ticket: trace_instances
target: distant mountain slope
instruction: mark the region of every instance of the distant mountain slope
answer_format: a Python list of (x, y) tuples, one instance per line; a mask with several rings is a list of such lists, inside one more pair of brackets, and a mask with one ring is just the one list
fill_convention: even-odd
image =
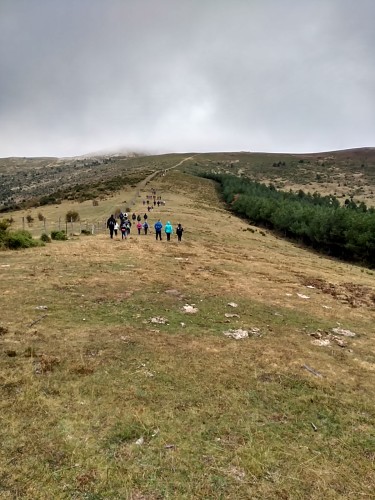
[[(375, 148), (360, 148), (347, 150), (316, 153), (297, 154), (279, 153), (253, 153), (249, 152), (231, 153), (214, 153), (200, 154), (190, 169), (189, 173), (198, 173), (206, 171), (221, 173), (230, 173), (251, 178), (258, 181), (275, 184), (279, 189), (297, 191), (301, 189), (307, 192), (317, 191), (326, 195), (332, 195), (344, 199), (353, 197), (370, 205), (375, 205)], [(186, 164), (182, 169), (188, 172)]]
[(0, 209), (4, 211), (10, 209), (41, 204), (58, 202), (65, 198), (83, 200), (103, 196), (128, 183), (133, 183), (139, 181), (153, 171), (166, 168), (172, 165), (180, 155), (162, 155), (155, 157), (143, 156), (139, 157), (132, 154), (128, 156), (109, 155), (103, 156), (85, 156), (70, 158), (0, 158)]
[[(114, 153), (109, 155), (91, 154), (70, 158), (41, 157), (37, 158), (0, 158), (0, 211), (41, 203), (55, 203), (64, 198), (81, 200), (103, 196), (128, 183), (135, 183), (153, 171), (167, 168), (175, 164), (177, 159), (186, 155), (172, 154), (148, 156), (132, 153), (126, 154)], [(375, 205), (375, 148), (368, 147), (338, 151), (299, 154), (254, 152), (223, 152), (201, 153), (192, 160), (183, 164), (179, 169), (191, 173), (200, 173), (205, 171), (228, 172), (266, 182), (273, 182), (279, 189), (294, 190), (301, 189), (312, 192), (317, 191), (343, 198), (353, 197), (370, 205)]]

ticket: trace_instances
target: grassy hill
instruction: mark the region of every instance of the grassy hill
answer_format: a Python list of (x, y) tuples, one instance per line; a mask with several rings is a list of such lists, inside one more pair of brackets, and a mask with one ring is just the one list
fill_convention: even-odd
[[(128, 156), (122, 155), (99, 155), (71, 158), (0, 158), (0, 210), (5, 211), (49, 204), (55, 204), (67, 199), (81, 201), (105, 198), (115, 190), (134, 185), (147, 175), (154, 171), (161, 171), (174, 165), (187, 155), (173, 154), (150, 156), (132, 154)], [(363, 201), (369, 206), (375, 206), (375, 148), (363, 148), (358, 149), (310, 154), (243, 153), (219, 153), (199, 154), (192, 161), (181, 166), (179, 170), (190, 173), (201, 173), (205, 171), (228, 172), (265, 182), (272, 182), (280, 189), (297, 191), (301, 189), (312, 192), (317, 191), (323, 194), (336, 196), (344, 200), (351, 197), (358, 201)]]
[[(134, 211), (144, 213), (142, 201), (153, 186), (167, 203), (150, 214), (151, 223), (159, 218), (186, 227), (182, 242), (155, 241), (154, 235), (131, 235), (130, 241), (110, 240), (108, 234), (74, 237), (66, 242), (53, 242), (45, 247), (1, 254), (0, 275), (1, 316), (0, 327), (0, 437), (0, 498), (69, 498), (86, 499), (235, 498), (274, 499), (369, 498), (373, 497), (375, 446), (373, 424), (375, 415), (374, 272), (326, 258), (256, 228), (225, 211), (213, 182), (188, 174), (198, 169), (242, 169), (273, 181), (273, 163), (284, 160), (280, 154), (267, 159), (258, 174), (249, 154), (199, 155), (143, 186), (126, 189), (103, 199), (95, 208), (90, 201), (81, 203), (68, 201), (42, 208), (49, 220), (75, 207), (85, 216), (102, 219), (124, 202), (135, 198)], [(249, 337), (236, 340), (223, 333), (240, 329), (249, 331)], [(194, 315), (183, 311), (186, 304), (199, 309)], [(307, 167), (295, 157), (295, 171)], [(369, 180), (372, 166), (364, 168)], [(173, 166), (183, 156), (167, 163)], [(19, 219), (20, 212), (9, 214)]]
[(152, 157), (134, 155), (128, 156), (96, 156), (65, 158), (0, 158), (0, 210), (5, 211), (59, 203), (64, 200), (75, 200), (82, 201), (87, 200), (100, 199), (128, 185), (133, 185), (155, 170), (162, 170), (175, 164), (180, 156), (175, 154)]
[(363, 201), (369, 206), (375, 206), (375, 148), (362, 148), (349, 150), (317, 153), (310, 154), (240, 153), (222, 153), (200, 154), (195, 163), (188, 170), (184, 164), (183, 170), (191, 173), (195, 172), (208, 171), (220, 173), (231, 173), (244, 176), (262, 182), (272, 182), (279, 189), (296, 191), (300, 189), (312, 192), (316, 191), (324, 195), (333, 195), (344, 200), (352, 197), (358, 201)]

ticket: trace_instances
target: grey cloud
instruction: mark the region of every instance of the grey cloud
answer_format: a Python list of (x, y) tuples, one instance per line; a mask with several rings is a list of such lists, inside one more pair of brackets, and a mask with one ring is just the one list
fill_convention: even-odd
[(367, 0), (352, 2), (345, 0), (183, 0), (179, 2), (172, 0), (79, 0), (1, 0), (0, 12), (0, 155), (72, 155), (105, 148), (123, 148), (161, 151), (224, 150), (312, 151), (370, 145), (375, 135), (374, 102), (375, 65), (373, 56), (375, 37), (371, 24), (375, 16), (375, 4)]

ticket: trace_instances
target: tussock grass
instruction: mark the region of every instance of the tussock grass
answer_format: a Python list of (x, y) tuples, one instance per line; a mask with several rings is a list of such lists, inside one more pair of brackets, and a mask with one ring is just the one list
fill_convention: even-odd
[[(316, 278), (338, 284), (350, 282), (373, 290), (373, 277), (352, 266), (322, 257), (271, 236), (243, 230), (249, 224), (226, 213), (217, 197), (214, 183), (172, 171), (154, 183), (168, 203), (149, 218), (181, 222), (186, 229), (182, 242), (155, 242), (153, 234), (142, 236), (132, 235), (129, 241), (111, 240), (105, 235), (52, 243), (45, 247), (2, 255), (0, 270), (1, 307), (0, 336), (0, 498), (158, 499), (163, 498), (370, 498), (373, 493), (375, 446), (372, 426), (375, 416), (373, 328), (374, 308), (369, 305), (352, 306), (343, 299), (305, 286), (306, 280)], [(312, 345), (310, 333), (329, 331), (338, 324), (357, 333), (345, 347)], [(222, 335), (228, 328), (260, 329), (260, 334), (238, 342)], [(182, 312), (183, 304), (195, 304), (199, 313), (190, 315)], [(165, 317), (166, 324), (150, 323), (152, 317)], [(315, 376), (302, 366), (308, 365), (324, 376)], [(239, 317), (226, 318), (224, 313), (237, 313)], [(311, 298), (302, 300), (296, 293), (307, 294)], [(229, 307), (228, 302), (237, 302), (238, 308)]]

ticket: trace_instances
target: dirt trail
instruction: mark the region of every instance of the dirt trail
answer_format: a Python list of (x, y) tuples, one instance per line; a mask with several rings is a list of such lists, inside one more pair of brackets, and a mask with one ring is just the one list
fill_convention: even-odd
[(197, 154), (193, 155), (185, 158), (178, 163), (174, 165), (163, 170), (159, 170), (155, 171), (137, 184), (135, 189), (136, 193), (131, 199), (130, 202), (131, 205), (134, 206), (141, 190), (142, 189), (152, 180), (162, 173), (164, 173), (178, 167), (179, 166), (185, 162), (197, 156)]

